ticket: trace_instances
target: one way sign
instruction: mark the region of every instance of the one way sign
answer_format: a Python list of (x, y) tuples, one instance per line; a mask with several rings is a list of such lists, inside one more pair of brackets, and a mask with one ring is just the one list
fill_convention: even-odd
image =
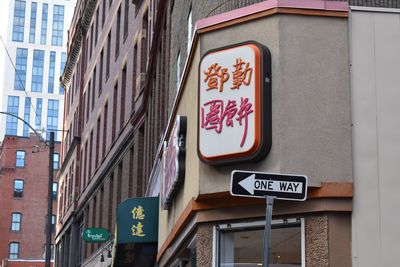
[(256, 172), (240, 171), (234, 170), (231, 175), (231, 186), (230, 190), (232, 195), (236, 196), (255, 197), (275, 196), (278, 199), (305, 201), (307, 194), (307, 177), (302, 175), (280, 174), (264, 173)]

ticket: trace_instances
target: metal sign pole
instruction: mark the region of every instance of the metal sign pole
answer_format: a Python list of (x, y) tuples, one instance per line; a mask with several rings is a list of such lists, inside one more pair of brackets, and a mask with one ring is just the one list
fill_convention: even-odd
[(271, 227), (272, 217), (273, 205), (274, 199), (277, 197), (273, 196), (266, 196), (266, 217), (265, 222), (264, 239), (263, 260), (263, 267), (269, 267), (269, 248), (271, 233)]

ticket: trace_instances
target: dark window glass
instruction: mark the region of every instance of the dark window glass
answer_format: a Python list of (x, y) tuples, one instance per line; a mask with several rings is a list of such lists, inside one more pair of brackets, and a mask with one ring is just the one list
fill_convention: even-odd
[(120, 27), (121, 21), (121, 6), (120, 6), (117, 13), (117, 22), (116, 33), (116, 37), (115, 54), (115, 59), (117, 59), (119, 54), (120, 35), (120, 31), (121, 31)]
[(14, 181), (14, 185), (13, 196), (19, 198), (23, 197), (24, 185), (24, 181), (22, 180), (17, 180), (19, 179), (15, 180)]
[(110, 62), (111, 46), (111, 30), (108, 35), (107, 46), (107, 50), (106, 67), (106, 80), (108, 80), (110, 68)]
[(125, 40), (128, 34), (129, 18), (129, 6), (130, 0), (125, 0), (124, 13), (124, 40)]

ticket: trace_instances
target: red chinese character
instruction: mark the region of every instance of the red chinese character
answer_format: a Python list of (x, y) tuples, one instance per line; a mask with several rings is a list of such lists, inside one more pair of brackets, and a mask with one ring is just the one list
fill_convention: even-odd
[[(236, 68), (235, 69), (232, 73), (233, 73), (233, 85), (230, 89), (240, 89), (240, 86), (243, 84), (247, 86), (250, 85), (253, 68), (249, 67), (249, 63), (244, 62), (241, 58), (236, 58), (236, 62), (233, 66)], [(246, 63), (246, 65), (243, 71), (243, 65), (245, 65)]]
[[(220, 66), (218, 66), (218, 63), (214, 63), (209, 67), (207, 71), (204, 71), (205, 76), (204, 82), (207, 82), (208, 89), (205, 90), (209, 90), (216, 89), (220, 91), (218, 92), (223, 92), (223, 87), (225, 82), (228, 81), (229, 77), (228, 69), (227, 68), (223, 68)], [(219, 79), (219, 83), (218, 85), (218, 81)]]
[(228, 100), (228, 102), (223, 113), (223, 117), (222, 119), (223, 121), (226, 117), (226, 126), (231, 127), (233, 127), (233, 119), (237, 112), (237, 105), (235, 100)]
[(202, 123), (201, 127), (207, 129), (205, 130), (215, 129), (216, 133), (221, 133), (222, 129), (223, 119), (224, 104), (222, 100), (212, 100), (205, 103), (204, 102), (204, 107), (206, 106), (210, 106), (209, 112), (206, 114), (204, 119), (204, 108), (201, 108), (202, 118)]
[(241, 98), (241, 102), (239, 112), (238, 110), (236, 120), (239, 121), (239, 124), (242, 125), (242, 121), (244, 118), (244, 132), (240, 146), (242, 148), (246, 140), (248, 127), (248, 115), (254, 112), (252, 109), (252, 103), (247, 102), (250, 100), (247, 98)]

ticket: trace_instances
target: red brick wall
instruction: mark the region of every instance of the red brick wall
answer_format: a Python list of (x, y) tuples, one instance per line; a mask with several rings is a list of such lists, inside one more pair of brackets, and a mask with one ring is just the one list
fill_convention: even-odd
[[(9, 256), (9, 242), (20, 242), (19, 253), (19, 258), (24, 259), (43, 259), (45, 239), (45, 220), (47, 212), (48, 169), (48, 148), (33, 135), (29, 138), (23, 137), (6, 136), (0, 149), (0, 191), (0, 234), (2, 242), (0, 242), (0, 261)], [(21, 228), (19, 232), (11, 232), (11, 212), (18, 212), (22, 213)], [(24, 189), (22, 198), (13, 198), (13, 187), (14, 179), (20, 179), (24, 180)], [(17, 149), (26, 151), (25, 162), (25, 168), (15, 168), (16, 154)], [(53, 201), (53, 214), (56, 214), (57, 202)], [(60, 149), (60, 145), (56, 143), (55, 152), (59, 153)], [(20, 263), (12, 266), (26, 266)], [(56, 171), (53, 176), (56, 177), (57, 173)]]

